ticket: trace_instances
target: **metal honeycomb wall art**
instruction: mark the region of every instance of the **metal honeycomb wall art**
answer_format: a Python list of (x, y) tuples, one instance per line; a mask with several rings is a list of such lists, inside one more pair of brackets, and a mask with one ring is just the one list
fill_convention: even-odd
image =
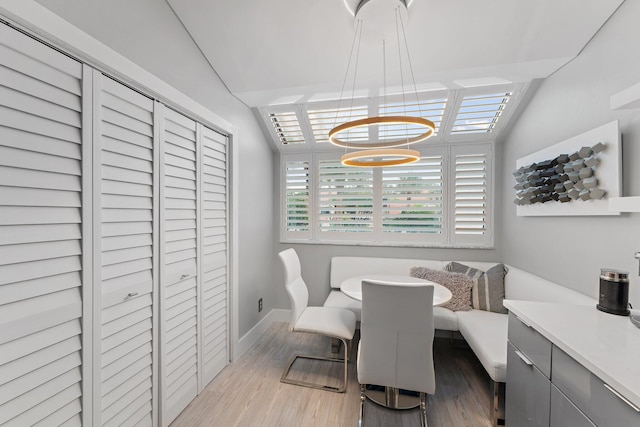
[(516, 198), (513, 203), (523, 206), (540, 203), (555, 202), (565, 203), (577, 200), (587, 201), (592, 199), (597, 200), (605, 197), (606, 191), (600, 188), (596, 173), (600, 161), (596, 155), (606, 149), (606, 144), (601, 141), (591, 147), (584, 147), (571, 154), (561, 154), (553, 159), (530, 164), (522, 167), (513, 172), (516, 180)]

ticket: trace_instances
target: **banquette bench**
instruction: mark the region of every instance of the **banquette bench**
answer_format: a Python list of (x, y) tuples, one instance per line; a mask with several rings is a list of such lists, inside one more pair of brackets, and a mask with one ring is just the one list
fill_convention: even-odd
[[(467, 311), (454, 311), (441, 307), (433, 307), (434, 324), (435, 330), (459, 331), (486, 370), (492, 381), (491, 415), (494, 426), (498, 423), (499, 389), (506, 379), (508, 314), (498, 313), (475, 309)], [(341, 282), (350, 277), (368, 274), (378, 274), (409, 275), (412, 267), (423, 267), (434, 270), (444, 270), (450, 261), (411, 259), (362, 257), (342, 257), (332, 257), (330, 275), (330, 292), (324, 304), (326, 306), (342, 307), (352, 310), (360, 321), (361, 315), (361, 302), (350, 297), (340, 291)], [(587, 296), (512, 266), (505, 265), (504, 287), (505, 299), (584, 305), (595, 305), (597, 301)], [(478, 262), (456, 261), (469, 267), (485, 271), (498, 264), (494, 262)]]

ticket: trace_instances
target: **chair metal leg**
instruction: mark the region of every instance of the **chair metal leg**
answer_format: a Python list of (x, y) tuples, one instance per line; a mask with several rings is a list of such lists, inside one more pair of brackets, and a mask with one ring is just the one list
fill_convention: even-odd
[(422, 427), (428, 427), (427, 425), (427, 421), (426, 400), (426, 393), (422, 392), (420, 392), (420, 405), (421, 419), (421, 423)]
[(360, 411), (358, 425), (359, 427), (363, 427), (364, 425), (364, 408), (366, 396), (366, 385), (362, 383), (361, 387), (360, 404)]
[[(316, 356), (295, 354), (290, 360), (281, 378), (280, 382), (290, 384), (313, 388), (335, 392), (341, 393), (345, 391), (347, 387), (348, 378), (347, 374), (348, 354), (348, 348), (346, 340), (339, 338), (342, 342), (344, 350), (344, 359)], [(344, 366), (344, 380), (342, 386), (336, 387), (314, 383), (288, 379), (287, 376), (292, 366), (298, 358), (301, 358), (315, 360), (322, 360), (334, 362), (343, 362)]]
[(331, 351), (334, 355), (335, 354), (339, 353), (340, 345), (340, 339), (336, 338), (331, 338)]
[(490, 407), (490, 412), (491, 422), (493, 427), (497, 427), (504, 424), (504, 419), (499, 418), (500, 406), (500, 390), (504, 383), (500, 383), (492, 380), (491, 389), (492, 389)]

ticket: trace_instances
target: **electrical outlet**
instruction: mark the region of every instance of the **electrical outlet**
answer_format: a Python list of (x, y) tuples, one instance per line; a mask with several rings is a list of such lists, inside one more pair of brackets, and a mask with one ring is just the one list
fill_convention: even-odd
[(261, 312), (263, 308), (263, 299), (261, 298), (259, 298), (258, 303), (258, 312)]

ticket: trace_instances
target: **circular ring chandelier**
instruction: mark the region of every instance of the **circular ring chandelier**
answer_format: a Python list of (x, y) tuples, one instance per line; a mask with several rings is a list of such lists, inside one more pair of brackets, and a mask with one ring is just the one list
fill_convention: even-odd
[[(435, 126), (433, 122), (427, 119), (421, 117), (407, 116), (376, 116), (347, 122), (337, 126), (330, 130), (328, 136), (331, 143), (337, 146), (348, 148), (386, 148), (412, 144), (429, 138), (435, 132)], [(426, 130), (417, 136), (411, 137), (406, 137), (389, 141), (374, 143), (367, 142), (362, 144), (351, 142), (338, 138), (339, 135), (352, 129), (380, 125), (380, 124), (413, 125), (417, 125), (422, 127)]]
[[(400, 71), (402, 102), (404, 115), (384, 115), (351, 120), (341, 124), (334, 123), (334, 127), (329, 131), (328, 140), (334, 145), (345, 148), (359, 150), (342, 155), (341, 162), (345, 166), (368, 167), (395, 166), (420, 161), (420, 151), (408, 149), (409, 145), (425, 140), (435, 134), (435, 126), (432, 121), (424, 118), (418, 94), (408, 49), (403, 19), (403, 15), (407, 15), (407, 0), (360, 0), (354, 12), (357, 24), (351, 49), (351, 53), (340, 96), (341, 101), (347, 81), (355, 47), (355, 65), (353, 73), (353, 84), (350, 104), (353, 105), (360, 48), (362, 37), (362, 23), (365, 18), (373, 20), (373, 33), (368, 36), (382, 37), (384, 104), (386, 105), (387, 84), (385, 39), (392, 36), (392, 27), (388, 12), (392, 12), (395, 19), (395, 36), (398, 46), (398, 60)], [(418, 116), (411, 116), (407, 114), (404, 79), (402, 71), (401, 43), (403, 39), (417, 103), (420, 110)], [(349, 132), (355, 129), (361, 131), (366, 127), (369, 141), (362, 141), (361, 134), (349, 141)], [(391, 134), (391, 138), (377, 136), (381, 133)], [(340, 110), (340, 102), (336, 114), (336, 123)], [(407, 145), (407, 149), (396, 148)]]
[(382, 149), (362, 150), (344, 154), (341, 158), (341, 163), (346, 166), (361, 167), (371, 167), (394, 166), (412, 163), (419, 160), (421, 155), (419, 151), (408, 149), (400, 149), (395, 148), (391, 149)]

